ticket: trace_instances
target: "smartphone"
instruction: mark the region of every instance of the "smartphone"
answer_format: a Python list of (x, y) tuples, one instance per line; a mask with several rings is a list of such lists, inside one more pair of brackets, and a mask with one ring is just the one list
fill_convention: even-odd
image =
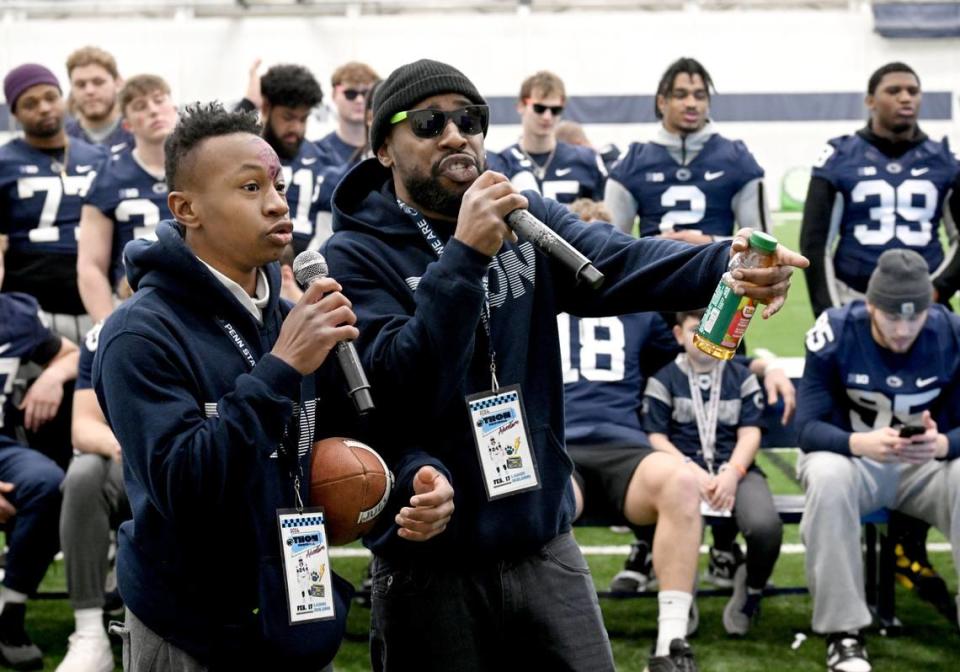
[(903, 425), (900, 427), (899, 436), (902, 438), (910, 438), (919, 435), (924, 434), (926, 430), (923, 426), (915, 425)]

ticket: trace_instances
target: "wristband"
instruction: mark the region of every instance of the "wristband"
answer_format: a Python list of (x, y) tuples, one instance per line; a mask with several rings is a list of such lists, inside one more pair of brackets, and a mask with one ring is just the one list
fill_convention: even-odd
[(721, 473), (728, 469), (732, 467), (738, 474), (741, 479), (746, 476), (746, 469), (738, 463), (731, 461), (722, 464), (718, 469), (718, 473)]

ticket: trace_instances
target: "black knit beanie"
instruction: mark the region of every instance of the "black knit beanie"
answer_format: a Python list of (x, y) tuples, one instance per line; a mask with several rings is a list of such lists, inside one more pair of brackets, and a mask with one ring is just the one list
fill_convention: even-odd
[(929, 277), (929, 268), (923, 257), (915, 251), (906, 249), (891, 249), (882, 253), (868, 283), (866, 295), (868, 301), (879, 309), (887, 313), (908, 316), (925, 310), (932, 303), (933, 286)]
[[(485, 100), (473, 84), (462, 72), (447, 64), (427, 59), (423, 59), (402, 66), (393, 71), (385, 81), (377, 88), (373, 103), (373, 117), (370, 133), (371, 148), (375, 154), (390, 132), (390, 119), (396, 113), (412, 109), (416, 104), (432, 96), (449, 93), (460, 93), (475, 104), (486, 104)], [(482, 130), (486, 136), (487, 127)]]

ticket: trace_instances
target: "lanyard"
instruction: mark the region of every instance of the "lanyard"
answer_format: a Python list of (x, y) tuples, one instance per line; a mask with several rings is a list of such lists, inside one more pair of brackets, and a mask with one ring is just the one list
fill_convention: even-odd
[[(418, 211), (407, 204), (398, 197), (397, 202), (401, 210), (411, 218), (438, 259), (443, 256), (445, 245), (436, 234), (430, 224)], [(488, 353), (490, 361), (491, 388), (495, 393), (500, 389), (496, 374), (496, 355), (493, 345), (490, 321), (491, 317), (491, 309), (486, 275), (483, 282), (484, 288), (484, 301), (480, 316), (482, 326), (487, 337)]]
[[(293, 415), (284, 430), (282, 439), (277, 449), (277, 455), (281, 462), (287, 469), (294, 482), (294, 491), (297, 513), (303, 512), (304, 505), (301, 493), (301, 483), (303, 472), (298, 450), (300, 439), (301, 415), (306, 412), (302, 403), (296, 403), (293, 410)], [(251, 371), (256, 365), (256, 359), (242, 337), (230, 322), (217, 318), (216, 321), (243, 358)]]
[(699, 436), (705, 460), (710, 474), (714, 473), (715, 449), (721, 387), (721, 379), (725, 362), (720, 362), (710, 371), (710, 392), (707, 405), (705, 408), (699, 381), (702, 374), (695, 373), (691, 364), (687, 359), (687, 373), (693, 407)]

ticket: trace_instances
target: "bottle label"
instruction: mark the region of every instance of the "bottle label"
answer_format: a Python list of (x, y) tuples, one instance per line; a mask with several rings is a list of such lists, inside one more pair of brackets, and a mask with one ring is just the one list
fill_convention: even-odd
[(698, 332), (700, 337), (714, 344), (731, 349), (737, 348), (756, 309), (756, 301), (747, 297), (739, 297), (725, 282), (720, 282), (702, 319)]

